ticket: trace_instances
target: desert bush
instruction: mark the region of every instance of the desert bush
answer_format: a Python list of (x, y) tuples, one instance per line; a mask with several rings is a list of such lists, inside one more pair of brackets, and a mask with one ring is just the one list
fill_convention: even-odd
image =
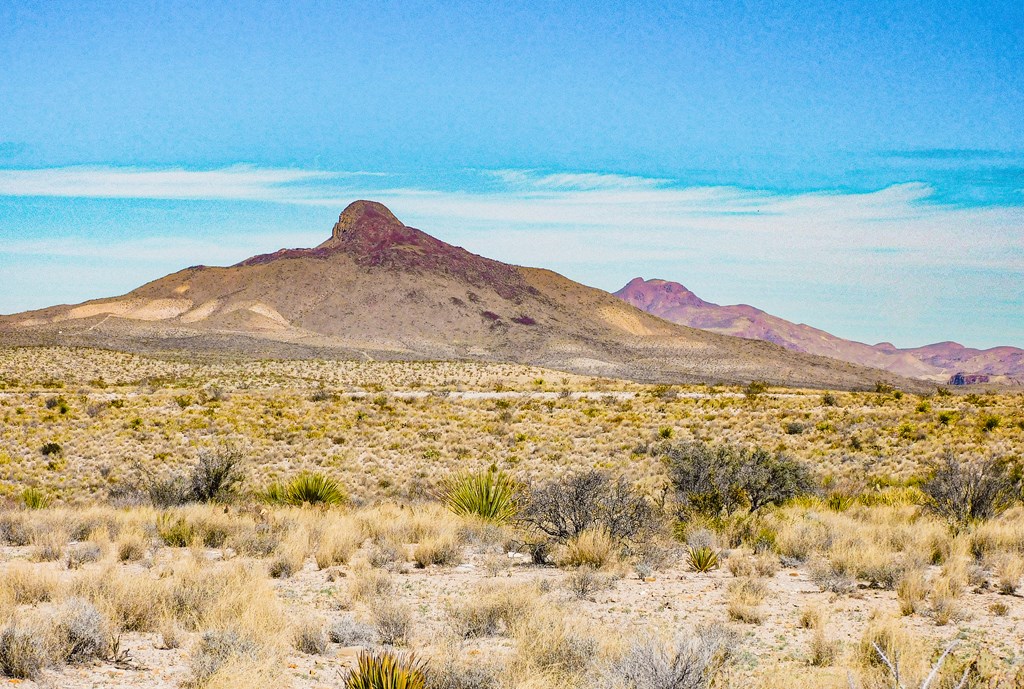
[(709, 689), (724, 666), (731, 661), (738, 638), (735, 633), (723, 627), (700, 627), (693, 637), (681, 637), (667, 644), (653, 637), (645, 637), (632, 642), (621, 655), (598, 669), (596, 681), (591, 685), (596, 689), (618, 689), (625, 687), (640, 689)]
[(358, 657), (356, 666), (345, 679), (345, 689), (426, 689), (427, 685), (426, 667), (412, 655), (401, 655), (386, 650), (375, 653), (364, 652)]
[(158, 515), (156, 523), (156, 532), (161, 541), (166, 545), (172, 547), (188, 547), (196, 537), (195, 527), (184, 517), (170, 512), (166, 512)]
[(328, 637), (331, 642), (345, 646), (353, 646), (370, 647), (377, 643), (377, 633), (373, 626), (361, 622), (351, 615), (346, 615), (332, 622), (328, 629)]
[(102, 552), (101, 548), (98, 544), (92, 543), (77, 543), (68, 548), (66, 554), (65, 562), (68, 569), (77, 569), (84, 564), (94, 562), (100, 559)]
[(992, 518), (1009, 508), (1013, 502), (1015, 493), (1010, 466), (1006, 463), (990, 460), (978, 460), (971, 462), (961, 462), (952, 452), (948, 452), (920, 487), (927, 497), (927, 507), (946, 520), (955, 529), (962, 529), (971, 523)]
[(354, 601), (362, 601), (390, 594), (394, 587), (394, 583), (390, 574), (386, 571), (376, 568), (371, 568), (363, 566), (355, 569), (349, 577), (349, 594)]
[(8, 601), (15, 605), (30, 605), (50, 600), (54, 598), (59, 588), (59, 583), (54, 575), (48, 570), (35, 567), (25, 561), (15, 561), (10, 563), (0, 578), (0, 601)]
[(606, 574), (601, 573), (589, 566), (582, 566), (572, 572), (566, 577), (565, 584), (567, 589), (578, 599), (585, 599), (598, 592), (611, 588), (614, 580)]
[(517, 516), (522, 489), (519, 483), (503, 471), (489, 470), (485, 472), (459, 474), (446, 480), (442, 485), (441, 500), (455, 514), (476, 516), (486, 520), (498, 523), (505, 523)]
[(835, 559), (817, 558), (810, 563), (809, 572), (810, 578), (821, 590), (841, 594), (848, 594), (856, 589), (856, 581), (846, 566), (845, 562)]
[(513, 670), (528, 676), (548, 676), (559, 686), (572, 683), (586, 672), (596, 649), (596, 644), (592, 638), (580, 634), (570, 627), (564, 610), (554, 606), (539, 606), (516, 619), (512, 628), (512, 636), (517, 641), (516, 653), (513, 659)]
[(813, 635), (809, 644), (808, 663), (813, 666), (820, 667), (831, 666), (840, 652), (840, 641), (829, 638), (824, 626), (818, 626), (815, 630)]
[(116, 546), (117, 559), (122, 562), (134, 561), (142, 559), (146, 554), (149, 544), (149, 540), (141, 530), (137, 529), (126, 529), (119, 535)]
[(336, 522), (331, 524), (320, 536), (314, 554), (318, 568), (323, 569), (334, 566), (348, 563), (351, 557), (360, 546), (362, 536), (357, 526), (348, 522), (340, 523)]
[(304, 620), (297, 625), (293, 632), (293, 645), (296, 650), (311, 655), (321, 655), (326, 652), (328, 645), (328, 636), (322, 624), (317, 620)]
[(256, 662), (260, 653), (259, 645), (254, 641), (241, 635), (233, 630), (214, 630), (204, 632), (190, 658), (191, 676), (190, 685), (194, 687), (207, 687), (216, 674), (228, 665), (240, 661)]
[(215, 451), (201, 452), (196, 463), (190, 471), (188, 493), (189, 499), (200, 502), (223, 502), (233, 496), (245, 478), (242, 467), (243, 455), (239, 449), (225, 447)]
[(652, 529), (655, 511), (646, 498), (635, 491), (624, 477), (614, 479), (604, 472), (588, 471), (544, 484), (530, 493), (523, 515), (524, 520), (542, 533), (560, 543), (566, 543), (590, 528), (604, 529), (614, 539), (633, 539)]
[(383, 644), (394, 646), (404, 646), (408, 645), (413, 623), (413, 615), (411, 610), (406, 606), (396, 601), (388, 600), (379, 600), (371, 608), (372, 619), (378, 637)]
[(456, 533), (451, 532), (423, 538), (413, 549), (413, 559), (418, 567), (423, 568), (431, 565), (446, 566), (451, 566), (460, 564), (462, 560), (462, 545)]
[(60, 659), (66, 662), (78, 662), (107, 657), (111, 630), (107, 620), (94, 605), (80, 598), (71, 598), (63, 603), (52, 619), (55, 642)]
[(0, 632), (0, 674), (16, 680), (38, 678), (44, 668), (52, 662), (51, 651), (46, 631), (37, 626), (10, 620)]
[(919, 611), (927, 595), (927, 589), (924, 571), (919, 569), (905, 571), (896, 587), (897, 596), (901, 614), (907, 617)]
[(1016, 593), (1024, 576), (1024, 557), (1016, 553), (1005, 553), (996, 558), (995, 568), (999, 592), (1005, 595), (1012, 595)]
[(743, 508), (755, 512), (768, 505), (777, 505), (797, 496), (810, 492), (814, 486), (809, 469), (803, 464), (780, 453), (773, 454), (760, 448), (752, 450), (743, 447), (728, 445), (713, 446), (699, 441), (690, 441), (662, 447), (659, 451), (666, 465), (682, 516), (701, 514), (711, 516), (730, 515)]

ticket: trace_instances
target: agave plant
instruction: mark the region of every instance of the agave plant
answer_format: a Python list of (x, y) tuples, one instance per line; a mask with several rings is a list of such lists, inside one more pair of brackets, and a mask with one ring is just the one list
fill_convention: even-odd
[(691, 568), (696, 572), (705, 573), (718, 567), (719, 563), (718, 553), (714, 549), (709, 546), (702, 546), (688, 548), (688, 562)]
[(425, 666), (412, 655), (401, 655), (386, 651), (375, 654), (363, 651), (358, 658), (356, 667), (349, 675), (346, 681), (346, 689), (425, 689), (426, 684)]
[(491, 469), (485, 472), (473, 473), (463, 473), (450, 478), (442, 484), (441, 499), (452, 512), (461, 515), (474, 515), (495, 523), (504, 523), (516, 516), (519, 509), (520, 484), (504, 472)]

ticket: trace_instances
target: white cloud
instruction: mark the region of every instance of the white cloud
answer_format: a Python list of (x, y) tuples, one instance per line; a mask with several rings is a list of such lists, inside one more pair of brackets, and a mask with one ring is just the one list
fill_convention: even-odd
[(305, 183), (383, 175), (383, 173), (353, 172), (328, 172), (281, 168), (263, 168), (246, 165), (234, 166), (211, 170), (155, 169), (76, 166), (59, 168), (0, 170), (0, 196), (28, 196), (210, 200), (214, 199), (291, 202), (303, 200)]
[(532, 170), (500, 169), (483, 171), (484, 175), (495, 179), (511, 187), (541, 190), (579, 191), (588, 190), (613, 190), (654, 188), (668, 184), (673, 180), (604, 173), (542, 173)]

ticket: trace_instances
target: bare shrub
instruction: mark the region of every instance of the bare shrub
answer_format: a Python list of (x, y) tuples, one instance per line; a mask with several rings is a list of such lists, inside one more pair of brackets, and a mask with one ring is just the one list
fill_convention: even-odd
[(314, 655), (321, 655), (326, 652), (328, 644), (328, 636), (322, 624), (317, 620), (305, 620), (297, 625), (293, 634), (293, 644), (295, 649), (303, 653)]
[(35, 679), (51, 661), (49, 641), (44, 630), (32, 625), (10, 621), (0, 632), (0, 674), (15, 679)]
[(53, 618), (55, 640), (60, 658), (67, 662), (79, 662), (107, 656), (111, 631), (107, 620), (94, 605), (80, 598), (71, 598), (60, 607)]
[(190, 663), (192, 675), (190, 685), (196, 687), (206, 687), (212, 678), (225, 666), (240, 659), (255, 662), (259, 655), (259, 646), (252, 640), (244, 637), (233, 630), (215, 630), (204, 633), (192, 654)]
[(188, 499), (200, 502), (217, 502), (226, 500), (233, 496), (244, 479), (244, 473), (242, 469), (243, 455), (241, 451), (235, 448), (226, 447), (213, 451), (205, 451), (200, 453), (197, 461), (190, 471), (188, 479)]
[(667, 644), (652, 637), (642, 638), (632, 643), (621, 656), (599, 668), (593, 686), (597, 689), (617, 689), (621, 687), (634, 687), (648, 689), (708, 689), (720, 671), (732, 658), (739, 636), (722, 626), (699, 628), (693, 637), (683, 636)]
[(998, 515), (1010, 507), (1015, 497), (1011, 469), (1007, 463), (991, 460), (977, 460), (970, 462), (962, 462), (951, 452), (947, 452), (942, 460), (934, 469), (921, 488), (927, 497), (927, 507), (944, 519), (955, 529), (961, 529), (973, 522), (982, 521)]
[(566, 588), (578, 599), (585, 599), (598, 592), (611, 588), (614, 582), (613, 578), (605, 574), (600, 573), (591, 567), (583, 566), (569, 574), (565, 581)]
[(379, 602), (371, 608), (371, 612), (377, 635), (382, 643), (394, 646), (404, 646), (408, 645), (413, 623), (412, 611), (406, 606), (398, 602), (385, 600)]
[(377, 644), (377, 632), (373, 626), (361, 622), (351, 615), (346, 615), (333, 622), (328, 628), (328, 638), (333, 643), (349, 646), (369, 647)]

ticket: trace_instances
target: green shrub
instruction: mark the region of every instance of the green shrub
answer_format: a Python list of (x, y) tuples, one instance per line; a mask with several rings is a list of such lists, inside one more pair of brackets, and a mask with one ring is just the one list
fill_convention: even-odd
[(412, 655), (402, 655), (387, 651), (376, 653), (364, 652), (359, 655), (356, 668), (348, 675), (345, 684), (346, 689), (425, 689), (427, 685), (425, 666)]
[(444, 481), (441, 497), (445, 505), (453, 512), (460, 515), (474, 515), (495, 523), (504, 523), (515, 517), (519, 510), (520, 484), (504, 472), (490, 470), (479, 473), (464, 473)]
[(40, 450), (43, 456), (59, 455), (63, 454), (63, 448), (59, 443), (53, 442), (43, 444)]

